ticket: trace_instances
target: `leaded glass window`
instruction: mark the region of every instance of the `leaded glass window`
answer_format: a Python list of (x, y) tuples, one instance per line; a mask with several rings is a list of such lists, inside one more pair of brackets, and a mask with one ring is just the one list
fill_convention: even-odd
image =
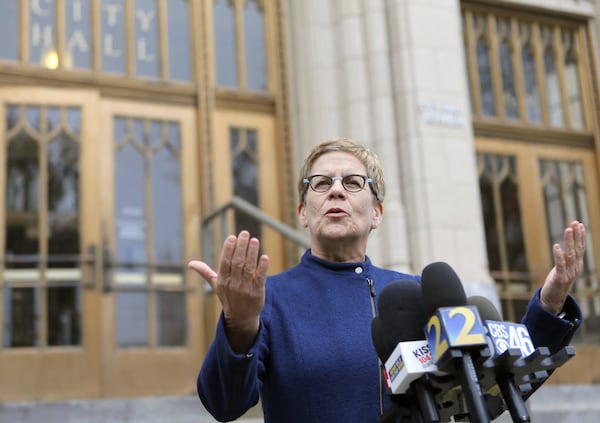
[[(257, 131), (252, 129), (240, 128), (230, 128), (230, 149), (232, 160), (233, 182), (233, 194), (247, 201), (252, 205), (259, 206), (258, 175), (259, 166), (258, 161), (258, 144)], [(260, 222), (242, 212), (236, 211), (235, 216), (236, 233), (243, 229), (248, 230), (252, 235), (260, 239), (261, 235)]]
[(489, 265), (490, 272), (497, 282), (507, 320), (518, 321), (522, 316), (531, 290), (524, 239), (516, 158), (510, 155), (478, 153), (477, 158), (479, 180)]
[(496, 120), (525, 124), (540, 129), (558, 129), (582, 132), (590, 129), (585, 119), (582, 80), (582, 63), (579, 59), (585, 32), (585, 24), (578, 28), (568, 21), (546, 20), (542, 17), (486, 11), (464, 4), (463, 9), (463, 35), (465, 39), (467, 66), (469, 72), (473, 118), (485, 118), (486, 123)]
[(214, 0), (213, 12), (214, 18), (214, 44), (217, 86), (229, 89), (261, 91), (267, 91), (267, 55), (265, 29), (265, 21), (264, 0)]
[(21, 104), (6, 106), (6, 200), (4, 278), (4, 347), (74, 346), (81, 344), (82, 288), (80, 230), (80, 155), (81, 110), (76, 107), (53, 107)]
[[(548, 227), (548, 236), (552, 244), (557, 243), (562, 243), (564, 227), (574, 220), (585, 222), (590, 221), (586, 197), (586, 183), (584, 176), (582, 163), (577, 161), (567, 161), (539, 159), (539, 166), (540, 178), (543, 188), (544, 202)], [(594, 252), (591, 237), (587, 236), (582, 276), (576, 281), (573, 291), (584, 316), (582, 327), (578, 332), (578, 337), (583, 341), (596, 343), (600, 342), (600, 290), (597, 271), (594, 267)], [(548, 250), (548, 254), (552, 255), (552, 251)]]
[(181, 173), (181, 138), (180, 127), (177, 122), (119, 116), (114, 118), (115, 176), (114, 190), (115, 194), (115, 268), (113, 286), (116, 291), (117, 342), (120, 347), (175, 346), (185, 345), (187, 328), (184, 283), (182, 270), (183, 252)]

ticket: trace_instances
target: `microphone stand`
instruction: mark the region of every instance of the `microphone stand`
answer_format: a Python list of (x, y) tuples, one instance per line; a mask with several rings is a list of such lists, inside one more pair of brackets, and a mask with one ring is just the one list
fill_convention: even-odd
[(419, 406), (419, 408), (426, 423), (439, 423), (440, 419), (435, 398), (432, 392), (432, 388), (430, 382), (429, 374), (424, 374), (420, 379), (415, 380), (412, 384)]
[(457, 372), (457, 376), (462, 387), (464, 396), (468, 407), (471, 423), (489, 423), (490, 419), (483, 399), (483, 394), (480, 387), (476, 370), (470, 352), (462, 350), (450, 349), (450, 358), (454, 363), (454, 367)]

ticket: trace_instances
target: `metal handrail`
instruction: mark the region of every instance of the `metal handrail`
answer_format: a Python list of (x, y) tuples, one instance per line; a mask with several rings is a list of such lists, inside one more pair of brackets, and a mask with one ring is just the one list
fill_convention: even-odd
[(215, 219), (222, 217), (220, 228), (221, 239), (224, 240), (228, 234), (227, 219), (224, 218), (226, 213), (232, 209), (254, 219), (271, 228), (300, 247), (306, 248), (310, 248), (310, 242), (308, 238), (299, 231), (287, 225), (268, 215), (259, 208), (247, 201), (235, 195), (231, 200), (208, 214), (202, 221), (202, 231), (201, 236), (204, 259), (209, 263), (214, 263), (213, 244), (214, 239), (212, 231), (213, 227), (212, 224)]
[[(84, 288), (92, 289), (95, 288), (95, 272), (96, 264), (94, 246), (88, 246), (87, 253), (73, 254), (48, 254), (44, 255), (38, 254), (21, 254), (7, 253), (4, 257), (0, 257), (0, 265), (4, 266), (4, 271), (36, 270), (40, 271), (39, 264), (53, 265), (62, 264), (76, 264), (79, 266), (69, 266), (68, 269), (78, 269), (83, 270), (83, 266), (90, 266), (89, 280), (41, 281), (37, 280), (27, 281), (20, 281), (0, 280), (0, 287), (8, 287), (12, 286), (27, 287), (31, 287), (50, 286), (54, 287), (79, 285)], [(37, 267), (30, 268), (10, 267), (16, 264), (29, 264), (38, 265)], [(48, 271), (52, 270), (52, 267), (45, 270)]]

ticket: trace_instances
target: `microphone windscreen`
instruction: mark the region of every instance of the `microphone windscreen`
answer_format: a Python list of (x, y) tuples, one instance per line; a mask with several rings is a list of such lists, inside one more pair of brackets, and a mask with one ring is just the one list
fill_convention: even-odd
[(379, 317), (374, 317), (371, 322), (371, 335), (373, 344), (376, 352), (381, 361), (385, 363), (393, 351), (393, 349), (390, 351), (386, 344), (384, 332)]
[(425, 312), (420, 284), (416, 281), (412, 280), (398, 280), (388, 284), (380, 291), (378, 301), (379, 317), (387, 346), (393, 350), (398, 342), (421, 340), (425, 338), (424, 329), (427, 319)]
[(467, 299), (469, 304), (477, 307), (480, 316), (482, 320), (502, 321), (502, 317), (492, 302), (485, 297), (481, 296), (471, 296)]
[(425, 310), (429, 315), (433, 315), (439, 307), (457, 307), (467, 305), (467, 300), (465, 292), (461, 282), (455, 271), (446, 262), (435, 262), (426, 266), (422, 271), (421, 280), (422, 293)]

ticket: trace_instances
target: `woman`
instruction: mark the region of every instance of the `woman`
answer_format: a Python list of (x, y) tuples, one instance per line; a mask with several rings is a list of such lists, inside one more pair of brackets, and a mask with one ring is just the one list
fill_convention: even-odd
[[(302, 165), (298, 186), (299, 202), (297, 210), (300, 224), (309, 230), (311, 244), (299, 264), (284, 272), (267, 278), (269, 260), (267, 255), (259, 256), (259, 240), (244, 231), (225, 240), (216, 272), (202, 261), (190, 261), (189, 267), (205, 278), (216, 292), (223, 308), (214, 340), (203, 363), (197, 382), (198, 393), (205, 406), (218, 421), (234, 421), (261, 399), (265, 422), (375, 422), (387, 405), (387, 397), (381, 395), (378, 360), (371, 341), (370, 323), (376, 313), (374, 297), (388, 282), (409, 278), (418, 281), (420, 277), (380, 268), (372, 264), (366, 253), (368, 236), (382, 221), (385, 186), (381, 165), (373, 151), (349, 139), (339, 139), (322, 143), (314, 148)], [(583, 265), (585, 227), (577, 221), (564, 231), (564, 248), (553, 246), (555, 265), (541, 289), (531, 300), (526, 318), (536, 345), (548, 345), (555, 350), (569, 343), (582, 315), (569, 292)], [(564, 312), (569, 320), (559, 317)]]

